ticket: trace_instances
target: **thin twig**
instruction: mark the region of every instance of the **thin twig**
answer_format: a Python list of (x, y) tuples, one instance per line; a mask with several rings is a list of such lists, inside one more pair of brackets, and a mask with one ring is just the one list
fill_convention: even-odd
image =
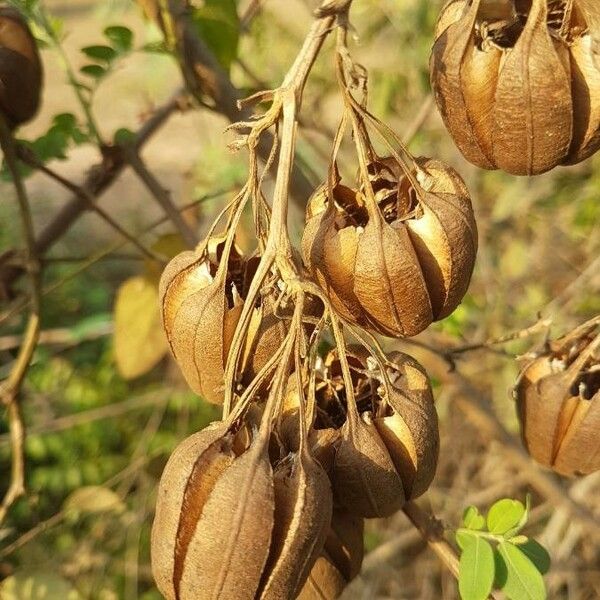
[(199, 241), (196, 233), (185, 220), (180, 211), (174, 204), (168, 191), (164, 189), (157, 179), (146, 166), (137, 151), (131, 147), (124, 150), (126, 161), (132, 168), (139, 178), (141, 180), (175, 226), (186, 244), (191, 248), (195, 247)]
[(35, 247), (35, 235), (28, 197), (20, 175), (14, 140), (12, 133), (3, 116), (0, 114), (0, 145), (4, 154), (5, 161), (12, 177), (20, 210), (24, 242), (26, 246), (26, 264), (30, 280), (31, 296), (29, 317), (19, 352), (8, 378), (0, 386), (0, 400), (6, 406), (11, 439), (11, 478), (9, 487), (0, 506), (0, 524), (4, 520), (8, 511), (14, 502), (25, 493), (25, 464), (24, 449), (25, 431), (19, 401), (20, 390), (38, 341), (40, 328), (41, 292), (40, 270)]
[(96, 198), (91, 194), (87, 188), (79, 186), (48, 167), (38, 159), (34, 154), (24, 147), (18, 147), (18, 156), (21, 161), (45, 174), (52, 179), (56, 181), (78, 197), (84, 199), (88, 204), (89, 209), (97, 213), (110, 226), (133, 245), (140, 250), (141, 253), (150, 259), (161, 263), (162, 261), (151, 249), (147, 248), (133, 235), (129, 233), (122, 227), (103, 209), (96, 202)]

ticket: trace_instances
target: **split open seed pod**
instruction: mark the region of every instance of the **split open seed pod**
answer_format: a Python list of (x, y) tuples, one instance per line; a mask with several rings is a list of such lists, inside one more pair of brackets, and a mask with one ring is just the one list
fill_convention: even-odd
[(401, 477), (407, 500), (412, 500), (423, 494), (429, 487), (435, 475), (439, 453), (439, 435), (438, 420), (431, 387), (426, 371), (414, 358), (400, 352), (394, 352), (389, 355), (390, 361), (395, 365), (397, 370), (390, 370), (389, 375), (391, 385), (382, 389), (384, 400), (375, 419), (375, 425)]
[(600, 440), (598, 433), (600, 426), (600, 336), (593, 327), (553, 342), (549, 352), (537, 358), (525, 367), (518, 380), (515, 391), (523, 441), (527, 450), (535, 460), (561, 474), (568, 476), (585, 475), (600, 469)]
[(341, 595), (345, 588), (360, 572), (364, 555), (364, 520), (336, 507), (333, 513), (331, 523), (325, 543), (321, 553), (312, 569), (306, 582), (298, 597), (299, 600), (333, 600)]
[(477, 231), (469, 194), (461, 178), (454, 170), (440, 162), (424, 158), (415, 159), (409, 167), (391, 158), (376, 159), (369, 165), (370, 181), (376, 205), (367, 202), (365, 184), (353, 190), (339, 182), (330, 191), (326, 185), (318, 189), (308, 203), (307, 222), (302, 242), (304, 259), (310, 273), (327, 293), (334, 307), (348, 321), (392, 337), (414, 336), (424, 330), (431, 322), (447, 317), (460, 303), (469, 285), (477, 250)]
[(332, 495), (330, 482), (325, 471), (309, 453), (305, 444), (299, 452), (289, 456), (276, 467), (274, 473), (275, 504), (274, 527), (268, 561), (264, 570), (258, 596), (262, 600), (278, 600), (284, 598), (296, 598), (303, 586), (320, 553), (326, 538), (331, 519), (332, 509)]
[(451, 135), (464, 156), (475, 165), (489, 169), (499, 168), (516, 175), (533, 175), (545, 172), (560, 164), (572, 164), (587, 158), (600, 147), (600, 73), (594, 63), (595, 56), (590, 14), (582, 10), (579, 0), (533, 0), (513, 1), (451, 0), (444, 7), (438, 21), (430, 65), (431, 80), (438, 108)]
[(221, 423), (195, 434), (180, 444), (167, 463), (160, 482), (151, 543), (153, 573), (160, 592), (169, 600), (206, 600), (218, 597), (254, 600), (268, 556), (274, 519), (274, 495), (273, 474), (265, 444), (258, 438), (246, 449), (236, 451), (235, 432), (229, 427)]
[(11, 127), (15, 126), (31, 119), (37, 111), (39, 106), (43, 74), (41, 61), (35, 40), (23, 16), (16, 9), (9, 7), (0, 7), (0, 109)]
[[(163, 323), (172, 352), (191, 388), (211, 402), (219, 404), (223, 402), (223, 377), (234, 333), (242, 311), (244, 301), (259, 261), (257, 256), (245, 257), (234, 245), (228, 250), (226, 239), (215, 237), (200, 245), (196, 251), (186, 251), (176, 256), (165, 268), (160, 283), (160, 300)], [(268, 296), (263, 296), (253, 312), (247, 338), (244, 342), (240, 369), (244, 383), (250, 381), (279, 347), (285, 336), (286, 326), (284, 321), (274, 314), (275, 299)]]
[[(339, 405), (336, 409), (345, 412), (341, 439), (336, 454), (332, 478), (336, 498), (339, 504), (354, 514), (367, 518), (389, 516), (402, 507), (406, 501), (422, 494), (429, 486), (435, 474), (439, 449), (439, 435), (436, 414), (430, 387), (424, 369), (413, 359), (398, 352), (388, 358), (398, 366), (390, 375), (390, 386), (384, 383), (381, 376), (361, 350), (352, 348), (349, 361), (354, 387), (354, 407), (345, 387), (338, 387), (335, 393)], [(329, 359), (332, 381), (340, 381), (341, 364), (333, 352)]]

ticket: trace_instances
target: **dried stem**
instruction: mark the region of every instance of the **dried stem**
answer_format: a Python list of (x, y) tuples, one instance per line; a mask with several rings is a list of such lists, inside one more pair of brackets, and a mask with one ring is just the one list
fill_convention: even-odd
[(184, 219), (181, 213), (173, 203), (169, 192), (163, 188), (155, 176), (148, 169), (141, 158), (137, 150), (133, 147), (129, 147), (124, 149), (126, 160), (153, 196), (177, 229), (185, 243), (191, 248), (195, 247), (199, 241), (196, 233)]
[(20, 174), (14, 139), (4, 117), (0, 114), (0, 145), (4, 154), (4, 158), (12, 177), (20, 210), (23, 236), (26, 247), (26, 264), (30, 279), (31, 297), (30, 312), (18, 355), (7, 379), (0, 386), (0, 399), (6, 407), (10, 431), (12, 458), (10, 484), (0, 506), (0, 525), (5, 518), (8, 511), (14, 502), (25, 493), (24, 468), (24, 443), (25, 433), (19, 401), (19, 395), (22, 384), (28, 369), (39, 338), (40, 324), (41, 286), (39, 264), (35, 248), (35, 236), (29, 202)]

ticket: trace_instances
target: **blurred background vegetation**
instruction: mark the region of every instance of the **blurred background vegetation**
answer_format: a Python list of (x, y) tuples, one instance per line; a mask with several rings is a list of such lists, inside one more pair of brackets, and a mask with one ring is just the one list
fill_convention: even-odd
[[(215, 410), (189, 391), (166, 352), (153, 293), (160, 270), (133, 245), (113, 246), (123, 238), (94, 212), (88, 209), (43, 255), (42, 339), (20, 396), (26, 425), (27, 495), (15, 504), (0, 529), (0, 598), (158, 599), (149, 567), (149, 536), (157, 482), (168, 455), (180, 439), (218, 417)], [(458, 169), (471, 188), (480, 234), (479, 258), (470, 292), (454, 315), (417, 338), (423, 344), (444, 348), (496, 338), (536, 323), (540, 315), (552, 319), (554, 335), (600, 312), (600, 157), (532, 179), (481, 171), (464, 162), (444, 129), (429, 95), (428, 64), (433, 28), (442, 0), (356, 0), (352, 10), (356, 58), (370, 71), (370, 109), (408, 139), (413, 154), (438, 157)], [(157, 26), (145, 18), (140, 6), (128, 0), (45, 0), (42, 5), (59, 45), (39, 26), (35, 34), (45, 41), (42, 54), (46, 74), (42, 109), (35, 120), (18, 131), (18, 138), (30, 142), (38, 157), (69, 180), (81, 184), (102, 157), (65, 66), (89, 88), (90, 114), (104, 143), (127, 141), (182, 85), (181, 73)], [(142, 150), (144, 163), (178, 207), (198, 202), (183, 214), (187, 224), (201, 233), (245, 177), (246, 156), (227, 150), (233, 135), (223, 132), (229, 122), (211, 102), (184, 101)], [(278, 86), (309, 28), (314, 2), (299, 0), (230, 1), (194, 2), (197, 30), (242, 94)], [(442, 453), (438, 475), (427, 498), (436, 513), (451, 527), (458, 526), (463, 508), (471, 503), (486, 507), (503, 494), (523, 498), (532, 483), (507, 457), (504, 449), (453, 404), (453, 397), (433, 370), (442, 430)], [(347, 598), (457, 598), (456, 585), (401, 516), (368, 525), (365, 573), (350, 587)], [(537, 491), (532, 518), (537, 535), (553, 555), (553, 569), (549, 579), (550, 598), (600, 598), (600, 545), (563, 509)], [(323, 179), (341, 104), (334, 81), (330, 41), (308, 81), (298, 153), (305, 174), (314, 186)], [(163, 215), (161, 206), (131, 169), (125, 169), (99, 200), (101, 207), (147, 248), (167, 257), (184, 245), (170, 223), (148, 229)], [(505, 428), (518, 440), (518, 429), (510, 392), (520, 365), (512, 358), (543, 342), (544, 330), (532, 338), (460, 355), (457, 361)], [(17, 351), (26, 313), (13, 308), (27, 287), (23, 277), (0, 295), (0, 379), (7, 376)], [(43, 174), (28, 172), (26, 182), (38, 233), (54, 219), (72, 195)], [(23, 245), (12, 185), (4, 179), (0, 199), (0, 254)], [(593, 475), (570, 491), (572, 497), (594, 512), (600, 510), (600, 480)], [(9, 486), (10, 452), (7, 421), (0, 420), (0, 494)], [(298, 239), (304, 220), (298, 203), (292, 214), (292, 230)], [(402, 346), (428, 365), (428, 354), (414, 345)], [(107, 44), (116, 50), (109, 55), (82, 49)], [(343, 169), (352, 174), (356, 165), (342, 157)], [(570, 482), (554, 482), (567, 492)]]

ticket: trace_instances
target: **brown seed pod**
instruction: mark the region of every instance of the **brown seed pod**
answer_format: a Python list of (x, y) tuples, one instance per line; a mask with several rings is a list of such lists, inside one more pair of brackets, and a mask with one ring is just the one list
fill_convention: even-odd
[(587, 158), (600, 147), (600, 73), (594, 64), (594, 41), (590, 28), (593, 19), (580, 6), (581, 0), (534, 0), (530, 2), (483, 2), (479, 0), (453, 0), (444, 7), (438, 21), (430, 66), (431, 80), (439, 110), (451, 135), (466, 158), (478, 166), (489, 169), (499, 168), (516, 175), (532, 175), (545, 172), (560, 164), (573, 164)]
[(331, 200), (325, 186), (318, 189), (308, 203), (307, 223), (302, 242), (304, 259), (310, 273), (327, 293), (336, 310), (348, 321), (392, 337), (412, 336), (424, 330), (432, 321), (445, 318), (458, 306), (468, 288), (477, 250), (477, 232), (469, 195), (463, 182), (455, 171), (441, 162), (423, 158), (416, 159), (410, 171), (390, 157), (374, 161), (369, 167), (377, 207), (369, 207), (362, 190), (353, 190), (339, 183), (333, 188)]
[(152, 531), (152, 559), (153, 571), (159, 589), (168, 600), (197, 600), (219, 598), (231, 598), (254, 599), (267, 558), (273, 524), (274, 502), (273, 475), (265, 444), (259, 436), (238, 457), (234, 451), (235, 436), (230, 427), (220, 423), (192, 436), (180, 444), (168, 462), (160, 482), (156, 516)]
[[(159, 292), (164, 326), (171, 349), (190, 387), (209, 401), (218, 404), (223, 402), (223, 376), (235, 329), (240, 317), (245, 297), (257, 266), (258, 257), (246, 258), (233, 246), (228, 257), (224, 255), (226, 243), (224, 238), (211, 238), (194, 252), (188, 251), (178, 255), (166, 266), (161, 279)], [(280, 345), (285, 335), (285, 322), (273, 313), (274, 299), (266, 295), (254, 310), (242, 355), (241, 368), (244, 382), (248, 383), (264, 365)]]
[(223, 473), (217, 482), (205, 505), (188, 548), (180, 585), (180, 600), (198, 600), (220, 598), (254, 599), (268, 555), (274, 520), (274, 505), (273, 474), (266, 447), (259, 439)]
[(429, 487), (435, 475), (439, 453), (439, 437), (438, 420), (429, 379), (424, 368), (414, 358), (399, 352), (394, 352), (389, 355), (389, 360), (396, 365), (399, 370), (390, 373), (391, 385), (385, 398), (388, 407), (384, 410), (387, 415), (375, 418), (375, 425), (401, 477), (407, 499), (415, 499), (424, 493)]
[[(333, 483), (337, 501), (350, 512), (366, 518), (389, 516), (402, 507), (406, 500), (419, 496), (428, 488), (435, 474), (439, 449), (439, 436), (436, 413), (428, 380), (423, 368), (413, 359), (401, 353), (395, 353), (388, 358), (398, 366), (390, 375), (390, 387), (381, 384), (375, 373), (368, 375), (369, 364), (361, 351), (353, 348), (351, 369), (354, 373), (355, 396), (359, 417), (353, 420), (351, 402), (347, 407), (347, 418), (342, 428), (342, 439), (336, 453), (333, 476)], [(329, 360), (334, 374), (338, 368), (337, 357)]]
[(172, 454), (163, 472), (158, 490), (155, 518), (152, 529), (151, 550), (153, 574), (158, 588), (167, 600), (174, 600), (179, 597), (180, 584), (188, 549), (198, 521), (205, 505), (220, 476), (232, 464), (235, 457), (233, 450), (233, 436), (223, 423), (216, 423), (182, 441)]
[(332, 507), (332, 491), (327, 474), (305, 449), (301, 450), (289, 460), (284, 460), (275, 470), (274, 476), (275, 494), (275, 522), (268, 561), (264, 571), (258, 597), (265, 600), (272, 599), (295, 598), (306, 580), (323, 546), (331, 519)]
[(339, 597), (345, 588), (360, 572), (364, 554), (364, 520), (340, 509), (336, 508), (333, 513), (331, 525), (321, 555), (317, 560), (299, 596), (299, 600), (332, 600)]
[(593, 327), (552, 343), (550, 351), (528, 364), (521, 374), (515, 388), (515, 395), (523, 440), (526, 448), (535, 460), (563, 475), (572, 476), (589, 474), (600, 469), (600, 441), (597, 434), (600, 424), (600, 334), (595, 339), (592, 335)]
[(23, 17), (17, 10), (9, 7), (0, 7), (0, 109), (4, 114), (11, 127), (15, 126), (31, 119), (38, 110), (43, 77), (42, 66), (36, 42)]

